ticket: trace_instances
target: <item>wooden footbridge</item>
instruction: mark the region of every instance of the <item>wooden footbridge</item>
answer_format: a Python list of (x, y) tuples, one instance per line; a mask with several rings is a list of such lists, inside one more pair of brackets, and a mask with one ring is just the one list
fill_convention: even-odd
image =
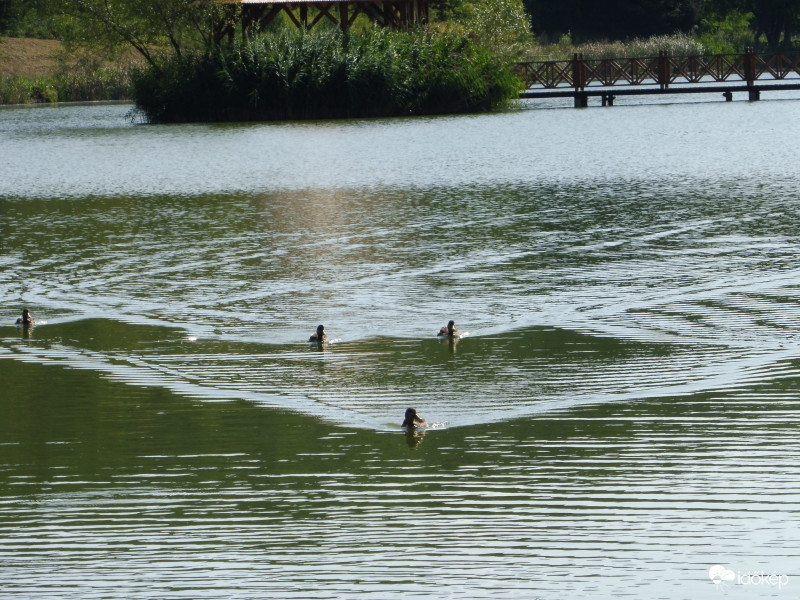
[(524, 79), (526, 89), (520, 93), (520, 98), (544, 98), (573, 97), (575, 107), (587, 107), (589, 96), (600, 97), (603, 106), (612, 105), (616, 96), (629, 95), (642, 95), (718, 93), (731, 102), (734, 92), (746, 92), (750, 101), (760, 100), (761, 92), (779, 90), (800, 90), (800, 53), (755, 54), (751, 48), (741, 54), (698, 56), (671, 56), (665, 51), (654, 58), (586, 59), (580, 54), (575, 54), (572, 60), (527, 62), (516, 64), (516, 72)]

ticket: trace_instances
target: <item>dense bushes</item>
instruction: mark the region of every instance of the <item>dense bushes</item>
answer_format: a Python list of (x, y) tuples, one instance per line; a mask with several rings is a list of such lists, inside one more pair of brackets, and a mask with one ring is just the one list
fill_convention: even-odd
[(149, 68), (134, 75), (133, 96), (137, 106), (151, 122), (263, 120), (436, 114), (471, 112), (491, 109), (516, 96), (521, 86), (508, 65), (495, 60), (489, 52), (462, 36), (371, 29), (368, 33), (350, 35), (335, 31), (313, 33), (290, 31), (264, 35), (214, 52), (173, 58), (156, 68)]

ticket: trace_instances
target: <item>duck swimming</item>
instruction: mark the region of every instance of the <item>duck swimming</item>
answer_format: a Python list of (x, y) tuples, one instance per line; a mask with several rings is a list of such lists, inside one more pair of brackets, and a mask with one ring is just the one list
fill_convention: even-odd
[(438, 336), (456, 337), (461, 335), (461, 332), (457, 329), (456, 329), (454, 321), (450, 320), (446, 326), (441, 328), (437, 335)]
[(320, 324), (317, 328), (315, 333), (311, 335), (308, 341), (311, 342), (315, 342), (320, 343), (324, 342), (328, 340), (327, 336), (324, 330), (324, 326)]
[(23, 309), (21, 318), (20, 316), (16, 321), (15, 324), (30, 325), (35, 323), (35, 319), (30, 315), (29, 309)]
[(426, 427), (428, 424), (426, 420), (422, 417), (418, 415), (416, 409), (412, 408), (407, 408), (405, 412), (405, 418), (403, 422), (402, 427), (412, 428), (413, 427)]

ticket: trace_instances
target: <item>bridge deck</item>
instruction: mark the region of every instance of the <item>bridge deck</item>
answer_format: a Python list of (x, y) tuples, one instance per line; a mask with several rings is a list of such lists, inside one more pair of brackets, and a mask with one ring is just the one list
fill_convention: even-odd
[(587, 96), (600, 96), (612, 103), (614, 96), (635, 95), (709, 93), (723, 93), (729, 101), (731, 92), (748, 91), (751, 100), (759, 99), (761, 91), (800, 89), (800, 53), (756, 54), (749, 48), (745, 53), (733, 55), (687, 56), (674, 57), (662, 51), (657, 57), (605, 59), (585, 59), (578, 53), (570, 60), (519, 63), (515, 66), (518, 74), (524, 78), (526, 89), (519, 94), (524, 98), (574, 97), (576, 106), (585, 106)]

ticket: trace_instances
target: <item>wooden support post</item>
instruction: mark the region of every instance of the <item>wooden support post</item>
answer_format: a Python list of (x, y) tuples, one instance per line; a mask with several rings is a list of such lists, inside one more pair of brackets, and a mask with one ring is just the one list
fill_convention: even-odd
[(391, 3), (383, 3), (384, 23), (384, 27), (392, 27), (394, 20), (394, 9)]
[(584, 93), (582, 93), (585, 87), (586, 75), (586, 71), (582, 54), (575, 53), (574, 55), (572, 68), (573, 72), (573, 85), (575, 90), (574, 101), (574, 106), (577, 108), (584, 108), (588, 106), (588, 96)]
[(745, 80), (748, 87), (753, 86), (755, 79), (755, 55), (752, 47), (747, 47), (743, 57)]
[(733, 95), (731, 91), (727, 90), (723, 93), (723, 97), (724, 97), (726, 102), (731, 102), (733, 99)]
[(698, 74), (698, 56), (693, 55), (688, 58), (687, 65), (687, 69), (688, 77), (689, 81), (694, 83), (699, 81)]
[(582, 54), (575, 53), (573, 60), (573, 83), (575, 91), (574, 100), (574, 104), (575, 108), (584, 108), (588, 106), (588, 94), (582, 93), (585, 87), (586, 79), (586, 69)]
[(756, 101), (760, 100), (760, 91), (753, 88), (756, 77), (756, 58), (752, 47), (748, 47), (745, 52), (744, 59), (744, 67), (745, 77), (748, 89), (748, 95), (749, 101)]
[(241, 21), (242, 37), (246, 39), (250, 37), (252, 24), (252, 20), (248, 12), (244, 11), (242, 17)]
[(657, 66), (657, 73), (658, 83), (662, 91), (669, 88), (669, 84), (671, 77), (671, 73), (669, 57), (669, 53), (666, 51), (660, 51), (659, 54)]

